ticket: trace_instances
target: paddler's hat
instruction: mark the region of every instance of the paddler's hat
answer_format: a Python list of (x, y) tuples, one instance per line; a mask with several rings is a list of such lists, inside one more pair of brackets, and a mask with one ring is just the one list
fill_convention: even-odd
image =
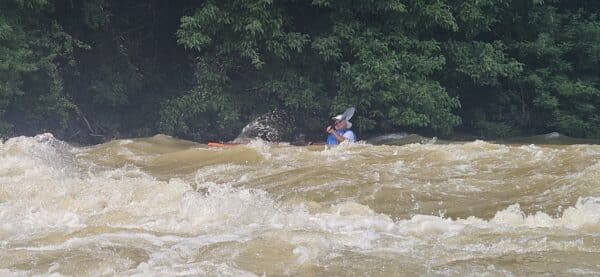
[[(336, 121), (336, 123), (342, 120), (343, 116), (341, 113), (340, 115), (338, 115), (334, 117), (331, 118)], [(349, 129), (352, 127), (352, 123), (348, 120), (344, 120), (346, 123), (346, 128)]]

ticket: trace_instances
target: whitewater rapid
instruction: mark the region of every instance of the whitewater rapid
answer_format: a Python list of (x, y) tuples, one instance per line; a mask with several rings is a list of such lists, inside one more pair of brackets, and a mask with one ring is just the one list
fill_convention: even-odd
[(50, 133), (33, 137), (16, 137), (0, 143), (0, 275), (139, 275), (279, 276), (292, 275), (324, 276), (477, 275), (488, 273), (495, 275), (600, 275), (600, 145), (546, 145), (496, 144), (482, 141), (443, 144), (418, 143), (399, 146), (376, 146), (364, 143), (327, 150), (320, 146), (300, 147), (255, 141), (249, 144), (228, 148), (208, 148), (204, 145), (160, 135), (148, 138), (115, 141), (91, 147), (75, 147), (56, 139)]

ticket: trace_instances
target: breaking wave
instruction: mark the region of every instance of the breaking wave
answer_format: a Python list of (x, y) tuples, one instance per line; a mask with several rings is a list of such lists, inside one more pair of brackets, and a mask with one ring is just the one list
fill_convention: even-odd
[(481, 141), (457, 144), (411, 144), (400, 146), (349, 145), (327, 150), (321, 147), (296, 147), (255, 141), (247, 145), (218, 150), (164, 136), (111, 142), (93, 147), (74, 147), (45, 134), (34, 137), (11, 138), (0, 145), (0, 274), (41, 275), (226, 275), (230, 276), (388, 274), (402, 271), (408, 274), (526, 274), (542, 272), (560, 274), (600, 274), (596, 258), (600, 250), (600, 204), (599, 147), (588, 145), (542, 147), (535, 145), (502, 145)]

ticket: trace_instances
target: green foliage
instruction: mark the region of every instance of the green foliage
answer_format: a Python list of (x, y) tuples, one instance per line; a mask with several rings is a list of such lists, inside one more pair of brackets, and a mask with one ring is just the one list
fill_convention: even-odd
[[(204, 126), (205, 128), (209, 126), (224, 129), (224, 126), (235, 123), (235, 113), (227, 113), (227, 108), (231, 102), (230, 99), (216, 99), (210, 98), (210, 95), (206, 93), (190, 93), (167, 102), (161, 111), (161, 119), (159, 127), (166, 133), (182, 136), (187, 136), (194, 131), (194, 127)], [(222, 120), (216, 127), (212, 124), (217, 120)], [(220, 118), (213, 116), (223, 114)]]
[[(448, 50), (451, 68), (444, 84), (455, 89), (451, 92), (461, 96), (464, 117), (477, 113), (479, 119), (469, 121), (469, 126), (489, 135), (503, 133), (508, 127), (530, 133), (557, 131), (571, 136), (596, 137), (600, 130), (597, 119), (600, 96), (598, 42), (600, 38), (597, 9), (590, 3), (571, 4), (559, 1), (544, 2), (502, 1), (492, 7), (483, 0), (472, 3), (467, 1), (463, 4), (469, 6), (468, 17), (458, 16), (469, 31), (474, 25), (469, 20), (482, 14), (487, 14), (489, 20), (480, 21), (486, 28), (478, 28), (476, 32), (466, 34), (464, 42), (450, 42)], [(488, 8), (471, 10), (482, 3)]]
[(504, 0), (468, 0), (464, 1), (458, 1), (451, 7), (456, 17), (462, 33), (466, 39), (473, 39), (479, 34), (492, 31), (495, 26), (500, 23), (502, 11), (508, 7), (510, 1)]
[(508, 57), (505, 52), (506, 47), (501, 41), (495, 41), (492, 43), (488, 43), (477, 41), (469, 42), (448, 42), (448, 53), (455, 65), (457, 71), (466, 75), (474, 84), (492, 86), (499, 85), (503, 78), (510, 78), (519, 75), (522, 71), (522, 64)]
[(448, 136), (456, 127), (490, 138), (555, 131), (578, 137), (600, 137), (600, 2), (596, 0), (561, 1), (517, 0), (349, 0), (277, 1), (271, 0), (143, 1), (91, 0), (73, 1), (51, 0), (0, 0), (0, 136), (51, 130), (64, 138), (87, 132), (109, 136), (140, 134), (133, 131), (158, 132), (200, 140), (233, 138), (245, 124), (259, 115), (275, 110), (283, 110), (295, 119), (295, 128), (320, 135), (328, 118), (350, 106), (358, 107), (354, 125), (364, 135), (408, 129)]
[(62, 74), (62, 70), (77, 64), (72, 55), (74, 49), (87, 47), (83, 43), (73, 38), (54, 20), (46, 15), (53, 12), (53, 1), (4, 1), (0, 6), (0, 121), (2, 132), (6, 134), (11, 132), (11, 124), (6, 122), (7, 118), (11, 118), (19, 123), (60, 129), (66, 127), (69, 114), (76, 108), (64, 91)]
[(504, 138), (516, 135), (516, 133), (513, 127), (505, 123), (499, 122), (482, 121), (478, 121), (474, 124), (478, 129), (478, 134), (486, 138)]
[[(253, 117), (276, 107), (284, 107), (297, 111), (310, 109), (316, 106), (315, 98), (318, 91), (318, 85), (311, 82), (309, 77), (296, 74), (292, 64), (289, 68), (285, 68), (287, 63), (293, 64), (309, 43), (308, 35), (293, 31), (287, 31), (292, 23), (281, 8), (276, 6), (270, 1), (224, 1), (216, 2), (208, 1), (191, 16), (184, 16), (181, 20), (181, 27), (177, 33), (179, 43), (188, 49), (196, 51), (198, 56), (196, 70), (196, 87), (179, 99), (195, 99), (202, 95), (198, 101), (186, 101), (168, 104), (161, 113), (164, 122), (171, 122), (174, 105), (183, 110), (198, 111), (194, 116), (182, 118), (183, 130), (190, 133), (192, 124), (206, 130), (211, 124), (197, 117), (207, 118), (209, 114), (216, 117), (214, 121), (221, 129), (227, 129), (227, 135), (232, 136), (237, 132), (241, 122), (246, 122)], [(162, 124), (161, 130), (174, 135), (173, 130)], [(206, 122), (199, 126), (197, 122)]]
[[(443, 68), (445, 61), (438, 43), (431, 40), (421, 40), (415, 35), (408, 35), (401, 31), (406, 25), (423, 23), (423, 16), (430, 18), (425, 22), (432, 28), (457, 29), (446, 4), (437, 2), (426, 5), (428, 11), (422, 11), (423, 6), (408, 6), (398, 1), (315, 1), (311, 3), (256, 1), (208, 1), (192, 15), (184, 17), (178, 34), (179, 42), (187, 48), (195, 50), (200, 61), (208, 55), (218, 67), (213, 70), (197, 72), (198, 80), (197, 91), (205, 91), (204, 84), (219, 81), (211, 92), (237, 100), (244, 99), (254, 112), (282, 107), (302, 115), (306, 121), (315, 121), (306, 115), (328, 118), (332, 112), (338, 112), (349, 106), (356, 106), (359, 111), (360, 130), (369, 131), (384, 128), (388, 130), (399, 127), (431, 128), (447, 134), (461, 121), (451, 111), (458, 106), (458, 99), (450, 97), (439, 83), (429, 77)], [(296, 13), (299, 9), (320, 15), (320, 19), (311, 23)], [(400, 17), (407, 15), (407, 6), (425, 15), (400, 21)], [(245, 107), (238, 107), (239, 114), (246, 120), (257, 114), (244, 112)], [(380, 22), (366, 18), (386, 14)], [(309, 126), (320, 130), (322, 126)]]
[(109, 16), (106, 11), (106, 7), (107, 3), (103, 0), (87, 0), (82, 2), (82, 8), (83, 20), (86, 25), (91, 28), (97, 30), (109, 23)]

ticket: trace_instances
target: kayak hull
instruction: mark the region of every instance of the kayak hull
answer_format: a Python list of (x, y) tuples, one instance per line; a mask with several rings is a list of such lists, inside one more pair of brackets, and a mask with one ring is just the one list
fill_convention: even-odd
[(236, 146), (241, 144), (239, 143), (230, 143), (212, 142), (208, 142), (207, 145), (208, 147), (217, 148), (232, 147)]

